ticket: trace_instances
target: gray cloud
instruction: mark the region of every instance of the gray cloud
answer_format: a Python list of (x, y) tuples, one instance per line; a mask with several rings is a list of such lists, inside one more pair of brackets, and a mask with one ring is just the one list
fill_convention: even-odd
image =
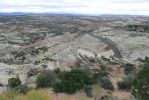
[(108, 13), (112, 13), (135, 14), (142, 14), (149, 15), (149, 0), (0, 0), (0, 12), (37, 12), (69, 12), (67, 13), (71, 12), (85, 14), (95, 14)]

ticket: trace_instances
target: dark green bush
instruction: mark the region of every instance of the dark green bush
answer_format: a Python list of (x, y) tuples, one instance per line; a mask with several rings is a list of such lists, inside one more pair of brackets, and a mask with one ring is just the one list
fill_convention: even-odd
[(47, 71), (43, 71), (38, 75), (37, 80), (37, 86), (38, 88), (49, 87), (53, 85), (56, 81), (57, 80), (57, 76), (54, 72), (46, 70)]
[(100, 70), (99, 71), (94, 73), (93, 76), (95, 82), (98, 83), (99, 83), (100, 79), (104, 77), (107, 77), (108, 73), (107, 68), (106, 66), (100, 66)]
[(142, 25), (134, 25), (136, 24), (132, 25), (134, 24), (130, 24), (124, 27), (126, 30), (132, 31), (143, 32), (149, 32), (149, 25), (146, 24)]
[(124, 70), (126, 74), (127, 74), (134, 70), (135, 68), (136, 67), (132, 64), (127, 63), (124, 67)]
[(21, 85), (21, 81), (17, 75), (17, 78), (11, 78), (8, 80), (8, 84), (9, 88), (14, 88), (20, 85)]
[(25, 94), (29, 91), (29, 87), (27, 85), (23, 84), (23, 85), (18, 86), (14, 89), (20, 93)]
[(130, 82), (126, 81), (122, 81), (118, 82), (118, 85), (119, 89), (124, 90), (130, 90), (131, 89), (131, 85)]
[(133, 80), (135, 79), (135, 75), (128, 75), (128, 76), (121, 81), (120, 81), (117, 83), (119, 88), (119, 89), (124, 90), (130, 90), (132, 88)]
[(66, 88), (62, 86), (64, 85), (60, 82), (56, 82), (53, 86), (53, 88), (56, 93), (60, 92), (64, 92), (65, 91), (64, 88)]
[(61, 76), (61, 81), (55, 84), (54, 84), (53, 88), (55, 92), (60, 92), (73, 93), (77, 91), (78, 90), (82, 89), (84, 86), (85, 85), (90, 85), (94, 83), (92, 75), (88, 72), (87, 71), (72, 69), (74, 70), (72, 70), (69, 72), (64, 72), (64, 74), (62, 78)]
[(149, 96), (149, 67), (144, 67), (137, 75), (137, 76), (134, 81), (133, 84), (133, 89), (132, 94), (139, 100), (148, 100)]
[(114, 90), (114, 87), (111, 81), (106, 77), (103, 77), (99, 80), (101, 81), (99, 82), (101, 87), (105, 89)]
[(93, 97), (92, 88), (92, 86), (90, 85), (87, 86), (86, 84), (84, 87), (84, 92), (85, 92), (87, 96), (92, 97)]
[(58, 74), (61, 72), (60, 69), (61, 68), (58, 68), (54, 69), (54, 71), (57, 75)]

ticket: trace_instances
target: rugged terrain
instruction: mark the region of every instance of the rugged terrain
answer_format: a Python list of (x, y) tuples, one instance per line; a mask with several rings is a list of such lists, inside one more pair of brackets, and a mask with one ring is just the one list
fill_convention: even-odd
[[(113, 70), (111, 72), (114, 76), (110, 78), (113, 80), (113, 84), (116, 84), (117, 80), (121, 80), (125, 76), (123, 71), (119, 66), (126, 62), (133, 63), (139, 58), (144, 58), (145, 56), (149, 56), (149, 29), (142, 27), (148, 25), (149, 17), (139, 16), (114, 16), (110, 15), (96, 16), (84, 16), (62, 15), (53, 15), (31, 14), (29, 15), (1, 15), (0, 18), (0, 81), (3, 86), (0, 91), (2, 91), (6, 89), (8, 79), (17, 75), (21, 78), (22, 82), (33, 85), (34, 82), (39, 71), (43, 69), (49, 69), (53, 70), (59, 68), (62, 70), (70, 70), (78, 60), (84, 63), (90, 63), (90, 59), (95, 59), (96, 62), (89, 67), (92, 69), (96, 69), (98, 64), (102, 63), (107, 64), (106, 59), (110, 60), (118, 64), (112, 66)], [(135, 30), (136, 25), (140, 30)], [(27, 75), (31, 72), (33, 75), (31, 76)], [(119, 94), (115, 90), (114, 95)], [(117, 68), (113, 68), (113, 66), (117, 66)], [(132, 25), (131, 27), (128, 25)], [(117, 86), (114, 87), (117, 88)]]

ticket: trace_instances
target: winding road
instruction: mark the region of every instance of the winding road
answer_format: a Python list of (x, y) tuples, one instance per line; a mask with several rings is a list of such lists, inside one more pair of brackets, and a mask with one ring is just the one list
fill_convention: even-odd
[(122, 56), (119, 50), (114, 42), (107, 38), (103, 38), (102, 36), (98, 36), (93, 34), (88, 34), (91, 36), (99, 39), (106, 44), (111, 48), (112, 48), (114, 53), (117, 58), (122, 58)]

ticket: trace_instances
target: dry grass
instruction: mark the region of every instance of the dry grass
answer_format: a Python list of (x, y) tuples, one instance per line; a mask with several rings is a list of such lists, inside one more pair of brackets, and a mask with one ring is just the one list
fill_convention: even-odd
[(18, 92), (12, 91), (8, 91), (4, 93), (0, 96), (0, 100), (53, 100), (51, 99), (50, 99), (49, 95), (46, 93), (40, 90), (32, 90), (30, 91), (26, 94), (25, 95), (17, 93)]
[(82, 91), (78, 91), (78, 92), (74, 94), (58, 93), (57, 94), (52, 91), (52, 89), (46, 88), (47, 89), (32, 90), (30, 91), (26, 94), (25, 95), (17, 93), (16, 91), (7, 91), (1, 95), (0, 96), (0, 100), (94, 100), (93, 98), (89, 97), (87, 97), (85, 93)]
[(53, 100), (95, 100), (93, 98), (87, 97), (85, 93), (82, 91), (78, 91), (77, 93), (73, 94), (59, 93), (55, 93), (51, 90), (53, 89), (45, 89), (41, 90), (43, 91), (49, 94), (49, 95), (52, 99)]

